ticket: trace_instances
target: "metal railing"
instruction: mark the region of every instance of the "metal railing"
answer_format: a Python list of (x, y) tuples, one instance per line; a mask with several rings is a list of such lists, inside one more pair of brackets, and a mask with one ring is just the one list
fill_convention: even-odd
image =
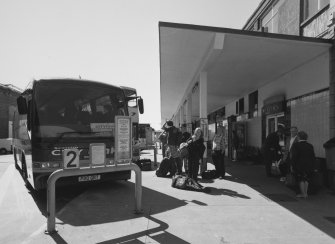
[(56, 204), (55, 197), (56, 199), (55, 188), (56, 182), (59, 178), (73, 176), (77, 176), (82, 175), (103, 173), (121, 171), (132, 170), (136, 173), (135, 184), (135, 213), (142, 213), (142, 207), (141, 209), (142, 201), (142, 176), (140, 168), (136, 164), (130, 163), (132, 164), (110, 166), (102, 167), (89, 168), (67, 169), (60, 169), (52, 173), (49, 177), (47, 181), (47, 227), (46, 234), (52, 234), (56, 232), (55, 225), (55, 214)]

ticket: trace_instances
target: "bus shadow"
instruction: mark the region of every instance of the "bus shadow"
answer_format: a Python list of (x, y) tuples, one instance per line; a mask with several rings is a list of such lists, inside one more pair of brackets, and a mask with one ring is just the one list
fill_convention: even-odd
[[(135, 214), (135, 200), (134, 196), (135, 192), (135, 184), (130, 182), (105, 182), (89, 186), (72, 186), (56, 188), (56, 218), (65, 224), (69, 224), (75, 226), (84, 226), (114, 222), (138, 218), (147, 215), (155, 214), (167, 211), (187, 205), (186, 202), (142, 186), (142, 204), (143, 214)], [(46, 191), (38, 193), (30, 192), (42, 214), (47, 217), (47, 199)], [(154, 205), (154, 209), (150, 207)]]

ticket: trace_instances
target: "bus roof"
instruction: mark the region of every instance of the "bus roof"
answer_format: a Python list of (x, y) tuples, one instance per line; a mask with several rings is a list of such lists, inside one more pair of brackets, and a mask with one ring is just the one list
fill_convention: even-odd
[(62, 78), (61, 78), (56, 78), (52, 79), (45, 79), (35, 80), (34, 83), (43, 83), (41, 84), (48, 83), (52, 83), (54, 82), (67, 84), (65, 83), (72, 83), (77, 82), (90, 84), (94, 84), (99, 85), (108, 86), (120, 89), (122, 89), (121, 87), (106, 83), (97, 81), (81, 79)]

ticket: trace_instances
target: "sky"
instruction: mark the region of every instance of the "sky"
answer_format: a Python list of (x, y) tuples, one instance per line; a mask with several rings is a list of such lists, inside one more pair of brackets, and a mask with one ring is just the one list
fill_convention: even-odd
[(159, 33), (158, 21), (241, 29), (262, 0), (56, 0), (0, 0), (0, 84), (13, 84), (23, 90), (31, 80), (45, 78), (79, 78), (99, 81), (116, 85), (132, 87), (136, 88), (138, 93), (144, 100), (145, 113), (140, 116), (140, 123), (150, 123), (153, 128), (160, 129), (161, 122), (160, 103)]

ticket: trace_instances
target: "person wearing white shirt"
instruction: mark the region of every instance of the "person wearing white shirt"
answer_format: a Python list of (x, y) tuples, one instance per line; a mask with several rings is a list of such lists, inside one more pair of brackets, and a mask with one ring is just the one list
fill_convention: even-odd
[(285, 181), (286, 179), (286, 175), (291, 169), (291, 165), (292, 167), (291, 161), (292, 157), (291, 152), (292, 145), (298, 141), (297, 135), (298, 131), (298, 129), (296, 126), (292, 126), (291, 128), (290, 126), (290, 139), (288, 147), (285, 148), (287, 148), (286, 155), (284, 162), (285, 163), (281, 165), (280, 170), (282, 174), (282, 176), (280, 179), (280, 181)]

